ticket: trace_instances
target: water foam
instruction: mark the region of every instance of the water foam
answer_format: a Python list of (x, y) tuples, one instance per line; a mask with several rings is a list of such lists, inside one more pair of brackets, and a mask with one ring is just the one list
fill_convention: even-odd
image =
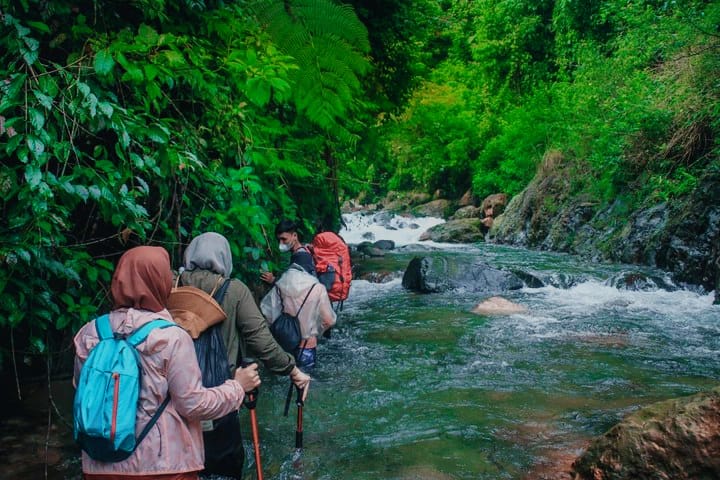
[[(339, 232), (348, 244), (358, 244), (368, 240), (372, 241), (379, 240), (392, 240), (396, 246), (401, 246), (418, 243), (420, 237), (427, 229), (445, 222), (443, 218), (431, 217), (409, 217), (383, 212), (372, 213), (364, 212), (356, 212), (342, 215), (346, 226)], [(423, 244), (438, 245), (431, 242), (423, 242)]]

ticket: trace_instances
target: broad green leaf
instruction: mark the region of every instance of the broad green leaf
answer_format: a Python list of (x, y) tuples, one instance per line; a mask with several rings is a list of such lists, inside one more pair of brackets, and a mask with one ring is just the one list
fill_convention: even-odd
[(141, 24), (138, 30), (138, 37), (145, 45), (152, 46), (156, 46), (158, 42), (159, 37), (157, 31), (151, 27), (145, 24)]
[(113, 105), (107, 102), (101, 101), (96, 105), (102, 114), (109, 118), (112, 117), (114, 110)]
[[(46, 344), (42, 338), (36, 337), (32, 337), (29, 342), (36, 352), (41, 353), (45, 353), (46, 349)], [(46, 310), (40, 309), (35, 309), (34, 314), (42, 317), (46, 319), (50, 319), (50, 314)]]
[(49, 33), (51, 32), (50, 27), (46, 24), (41, 22), (35, 21), (25, 21), (25, 25), (26, 24), (34, 29), (43, 33)]
[(34, 189), (39, 185), (42, 180), (42, 172), (36, 165), (30, 164), (26, 166), (25, 173), (25, 178), (29, 186)]
[(135, 177), (139, 185), (139, 190), (144, 194), (148, 194), (150, 190), (149, 185), (141, 177), (137, 176)]
[(37, 90), (32, 90), (33, 93), (42, 106), (49, 110), (52, 109), (53, 103), (53, 98)]
[(139, 155), (135, 153), (131, 153), (130, 152), (129, 157), (135, 167), (139, 169), (143, 169), (145, 165), (143, 158)]
[(129, 81), (135, 83), (141, 83), (144, 79), (142, 70), (139, 68), (129, 63), (126, 72), (122, 75), (121, 79), (124, 81)]
[(25, 262), (29, 264), (31, 261), (31, 253), (24, 249), (19, 249), (15, 252), (17, 256), (17, 257), (21, 259)]
[(101, 196), (101, 189), (96, 185), (91, 185), (88, 189), (89, 194), (91, 198), (95, 200), (99, 200)]
[(67, 312), (62, 314), (55, 317), (55, 327), (59, 330), (65, 329), (73, 320), (73, 315)]
[(180, 52), (172, 50), (166, 50), (161, 53), (166, 59), (169, 67), (174, 68), (180, 67), (185, 65), (186, 63), (184, 56)]
[(103, 159), (101, 160), (96, 160), (95, 165), (96, 169), (98, 169), (108, 173), (115, 171), (115, 166), (112, 162), (108, 160)]
[(264, 106), (269, 102), (271, 94), (271, 89), (268, 83), (267, 84), (263, 78), (254, 77), (247, 81), (247, 89), (245, 93), (250, 101), (259, 106)]
[(74, 191), (75, 189), (75, 194), (77, 195), (85, 201), (87, 201), (89, 194), (88, 189), (84, 186), (80, 185), (76, 185)]
[(145, 77), (150, 81), (156, 80), (155, 79), (160, 72), (160, 69), (156, 66), (152, 64), (146, 64), (144, 67)]
[(28, 109), (28, 115), (30, 123), (36, 130), (42, 129), (45, 123), (45, 118), (44, 114), (40, 111), (32, 107)]
[(153, 124), (148, 128), (147, 133), (148, 138), (156, 143), (165, 144), (169, 141), (169, 132), (162, 126), (157, 124)]
[(18, 309), (14, 309), (10, 314), (8, 318), (8, 325), (15, 327), (19, 325), (21, 321), (25, 318), (26, 314), (25, 310)]
[(110, 74), (114, 68), (115, 62), (111, 54), (108, 49), (104, 49), (97, 52), (94, 62), (94, 68), (97, 73), (102, 76)]

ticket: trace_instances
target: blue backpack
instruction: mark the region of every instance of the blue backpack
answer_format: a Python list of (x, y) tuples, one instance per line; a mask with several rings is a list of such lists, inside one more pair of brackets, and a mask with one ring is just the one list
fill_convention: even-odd
[(165, 398), (138, 438), (134, 437), (142, 372), (139, 354), (135, 347), (144, 341), (154, 328), (164, 328), (177, 325), (166, 320), (156, 319), (142, 326), (126, 337), (113, 333), (108, 314), (96, 318), (96, 328), (100, 341), (91, 351), (81, 370), (73, 405), (74, 423), (74, 439), (85, 452), (93, 459), (105, 462), (115, 462), (123, 460), (130, 456), (155, 423), (169, 402), (169, 395)]

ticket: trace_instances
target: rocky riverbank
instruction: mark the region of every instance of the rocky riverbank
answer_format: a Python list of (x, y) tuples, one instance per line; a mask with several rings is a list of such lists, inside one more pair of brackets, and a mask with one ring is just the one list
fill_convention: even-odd
[(571, 177), (560, 164), (549, 168), (540, 170), (523, 192), (511, 199), (503, 214), (497, 217), (488, 235), (488, 241), (519, 246), (572, 253), (583, 256), (593, 261), (607, 261), (646, 265), (659, 268), (672, 274), (674, 281), (716, 291), (716, 303), (720, 302), (720, 233), (720, 173), (708, 173), (689, 196), (671, 202), (649, 203), (629, 212), (628, 205), (620, 198), (605, 206), (581, 195), (571, 195)]
[(603, 204), (583, 194), (571, 194), (571, 175), (559, 160), (545, 163), (524, 191), (509, 200), (501, 193), (478, 199), (470, 191), (457, 200), (444, 199), (441, 190), (433, 195), (391, 192), (381, 201), (368, 206), (346, 201), (344, 212), (362, 209), (372, 212), (381, 210), (410, 215), (429, 215), (445, 218), (446, 222), (428, 229), (419, 239), (451, 243), (470, 243), (483, 241), (576, 254), (595, 262), (617, 262), (655, 267), (670, 273), (675, 283), (716, 292), (716, 303), (720, 303), (720, 173), (710, 170), (690, 195), (672, 202), (650, 202), (632, 209), (621, 196), (611, 203)]
[[(672, 282), (626, 272), (611, 281), (616, 287), (636, 290), (677, 288), (673, 283), (708, 291), (715, 290), (715, 303), (720, 303), (720, 172), (708, 173), (690, 195), (672, 202), (650, 202), (632, 209), (620, 198), (606, 205), (582, 195), (571, 195), (570, 176), (559, 162), (541, 169), (526, 189), (507, 203), (498, 203), (489, 208), (490, 197), (479, 201), (470, 192), (457, 201), (445, 200), (438, 191), (435, 196), (390, 194), (384, 202), (371, 206), (373, 210), (388, 210), (406, 214), (443, 216), (447, 222), (429, 229), (419, 238), (438, 242), (463, 243), (486, 241), (536, 249), (566, 252), (581, 256), (593, 262), (617, 262), (655, 267), (672, 274)], [(536, 478), (585, 480), (653, 478), (720, 478), (717, 450), (720, 422), (718, 390), (648, 405), (627, 417), (606, 433), (592, 441), (589, 447), (571, 464), (567, 457)], [(464, 279), (447, 274), (454, 271), (441, 262), (418, 257), (406, 268), (403, 284), (406, 288), (423, 293), (441, 291)], [(520, 277), (526, 286), (535, 281), (542, 287), (543, 279)], [(467, 266), (473, 279), (478, 279), (477, 266)], [(503, 291), (513, 288), (503, 284), (501, 288), (489, 287), (487, 291)]]

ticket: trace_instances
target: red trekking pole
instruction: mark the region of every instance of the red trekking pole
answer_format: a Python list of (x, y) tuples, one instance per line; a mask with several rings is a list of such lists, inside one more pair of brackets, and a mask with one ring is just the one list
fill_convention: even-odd
[[(259, 393), (257, 387), (251, 391), (246, 393), (243, 403), (248, 408), (250, 416), (252, 435), (256, 466), (257, 476), (257, 480), (263, 480), (263, 476), (261, 463), (259, 433), (255, 406), (256, 408), (257, 398)], [(256, 362), (250, 358), (243, 358), (241, 364), (243, 368)]]

